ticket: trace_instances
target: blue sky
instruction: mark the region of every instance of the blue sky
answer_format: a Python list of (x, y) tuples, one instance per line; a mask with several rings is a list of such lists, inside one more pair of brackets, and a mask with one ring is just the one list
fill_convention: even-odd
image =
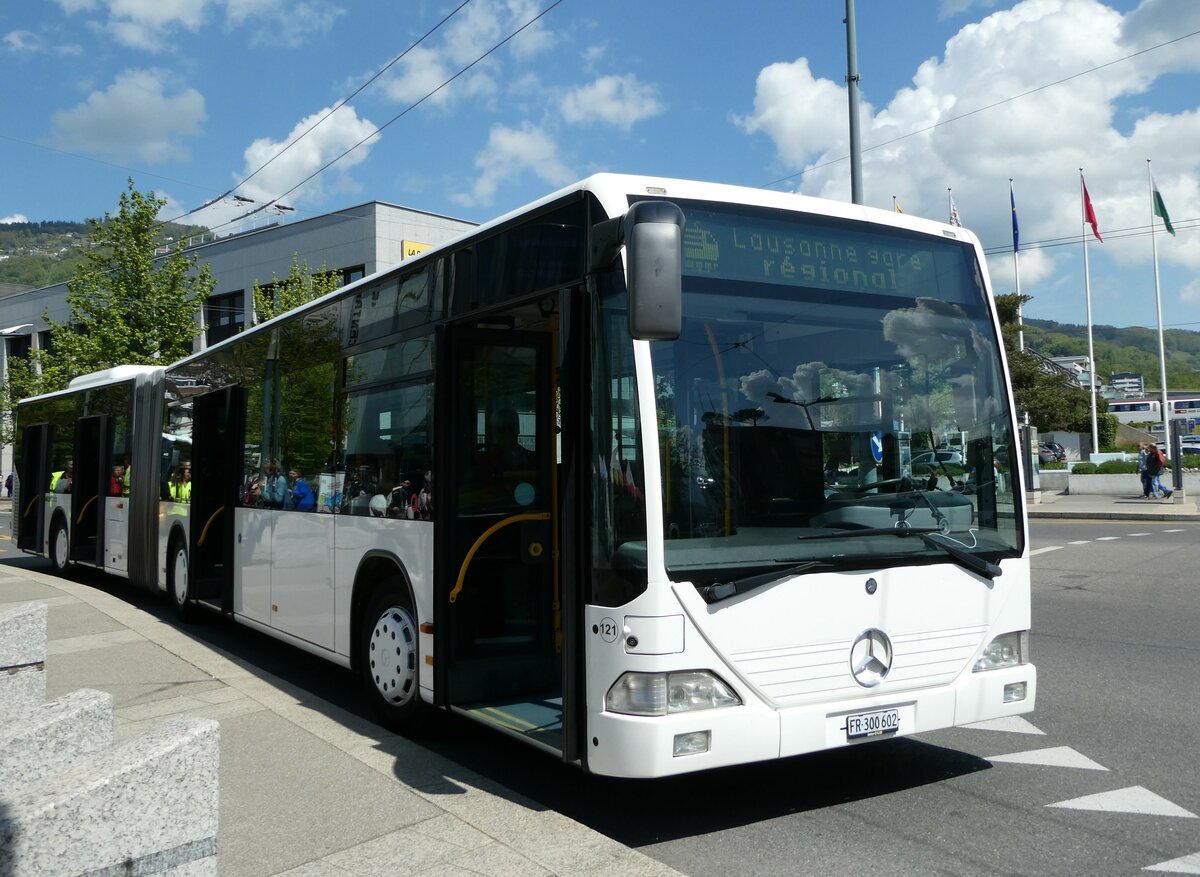
[[(164, 219), (195, 210), (232, 189), (262, 205), (278, 199), (301, 218), (376, 199), (481, 222), (596, 171), (646, 173), (761, 186), (849, 200), (844, 0), (757, 0), (753, 3), (564, 0), (482, 60), (478, 60), (555, 0), (487, 0), (387, 3), (346, 0), (29, 0), (0, 7), (0, 62), (6, 123), (0, 134), (0, 221), (81, 220), (114, 210), (127, 179), (168, 199)], [(1200, 3), (1195, 0), (905, 0), (856, 0), (865, 202), (945, 220), (949, 188), (963, 223), (981, 235), (997, 291), (1014, 288), (1008, 182), (1014, 177), (1022, 244), (1020, 275), (1029, 317), (1085, 322), (1079, 167), (1083, 167), (1105, 242), (1088, 246), (1094, 323), (1155, 326), (1147, 158), (1178, 233), (1156, 235), (1165, 325), (1200, 330)], [(246, 210), (226, 197), (191, 215), (191, 221), (222, 227)], [(285, 152), (282, 147), (329, 114)], [(269, 208), (250, 221), (277, 219)]]

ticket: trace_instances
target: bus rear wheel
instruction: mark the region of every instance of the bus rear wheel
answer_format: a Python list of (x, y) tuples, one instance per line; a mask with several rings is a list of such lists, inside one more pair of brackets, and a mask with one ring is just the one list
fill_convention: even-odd
[(418, 626), (405, 583), (397, 576), (382, 583), (376, 591), (361, 618), (359, 626), (359, 668), (368, 697), (380, 722), (391, 730), (402, 733), (411, 733), (416, 730), (423, 709), (419, 692), (418, 663)]
[(57, 517), (52, 527), (49, 542), (49, 556), (55, 572), (61, 575), (66, 573), (69, 563), (69, 537), (66, 523), (61, 517)]
[(189, 593), (188, 566), (188, 556), (187, 547), (183, 540), (177, 536), (171, 540), (167, 560), (167, 570), (168, 590), (177, 618), (182, 622), (189, 622), (195, 620), (197, 611)]

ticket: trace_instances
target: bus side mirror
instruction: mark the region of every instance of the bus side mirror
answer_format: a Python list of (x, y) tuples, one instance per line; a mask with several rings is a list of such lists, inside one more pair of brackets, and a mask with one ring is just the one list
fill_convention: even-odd
[(682, 244), (684, 215), (678, 206), (666, 201), (641, 201), (632, 205), (622, 221), (622, 235), (626, 248), (627, 283), (629, 298), (629, 327), (633, 339), (674, 340), (681, 333), (682, 293)]

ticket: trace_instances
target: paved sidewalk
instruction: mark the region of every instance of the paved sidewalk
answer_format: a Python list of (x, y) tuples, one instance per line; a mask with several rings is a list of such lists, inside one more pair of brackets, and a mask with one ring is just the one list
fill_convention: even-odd
[(1026, 506), (1029, 519), (1124, 520), (1200, 521), (1200, 513), (1195, 498), (1174, 496), (1170, 499), (1157, 500), (1143, 498), (1140, 493), (1133, 492), (1119, 496), (1095, 495), (1072, 495), (1042, 491), (1039, 497), (1030, 500)]
[[(220, 721), (218, 864), (222, 877), (281, 875), (292, 877), (393, 877), (398, 874), (476, 877), (543, 875), (677, 875), (676, 871), (367, 720), (347, 712), (200, 641), (133, 604), (102, 589), (0, 561), (0, 609), (31, 601), (48, 604), (47, 700), (87, 687), (112, 693), (116, 742), (180, 712)], [(19, 556), (8, 540), (6, 558)]]

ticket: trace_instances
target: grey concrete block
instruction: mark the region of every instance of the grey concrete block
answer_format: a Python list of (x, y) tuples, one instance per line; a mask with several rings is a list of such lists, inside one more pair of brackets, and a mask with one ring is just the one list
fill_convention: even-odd
[(22, 714), (43, 704), (46, 698), (46, 674), (41, 666), (37, 666), (8, 671), (0, 668), (0, 716), (14, 716)]
[(114, 748), (73, 762), (63, 771), (25, 787), (0, 807), (0, 874), (46, 874), (79, 875), (124, 867), (130, 873), (156, 874), (203, 862), (216, 856), (218, 789), (219, 732), (217, 722), (180, 715)]
[(44, 604), (36, 603), (0, 610), (0, 671), (44, 663), (46, 656), (47, 624), (47, 608)]
[(11, 717), (0, 716), (0, 789), (13, 789), (42, 779), (63, 768), (77, 757), (110, 748), (113, 736), (113, 699), (108, 693), (84, 689)]
[(47, 631), (47, 607), (43, 604), (26, 604), (16, 607), (0, 610), (0, 716), (14, 715), (40, 705), (45, 699), (46, 684), (44, 671)]

